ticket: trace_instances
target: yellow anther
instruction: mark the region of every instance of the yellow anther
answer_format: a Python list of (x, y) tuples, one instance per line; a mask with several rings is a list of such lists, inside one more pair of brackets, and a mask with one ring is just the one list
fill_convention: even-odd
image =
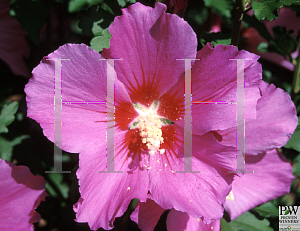
[(151, 129), (148, 133), (148, 137), (153, 137), (153, 131)]
[(158, 149), (160, 146), (160, 140), (155, 139), (154, 141), (153, 139), (152, 145), (156, 148)]
[(147, 108), (140, 105), (140, 106), (137, 111), (140, 115), (137, 119), (138, 124), (137, 125), (138, 130), (139, 128), (139, 133), (142, 139), (142, 143), (146, 144), (147, 147), (149, 151), (149, 155), (153, 156), (157, 151), (161, 154), (162, 154), (166, 151), (163, 149), (159, 149), (164, 140), (162, 136), (161, 124), (161, 120), (157, 113), (157, 105), (154, 110), (153, 108), (154, 103), (151, 107)]
[(153, 155), (154, 157), (155, 151), (149, 151), (149, 153), (152, 157)]
[(147, 138), (147, 142), (151, 143), (152, 144), (154, 140), (153, 138)]

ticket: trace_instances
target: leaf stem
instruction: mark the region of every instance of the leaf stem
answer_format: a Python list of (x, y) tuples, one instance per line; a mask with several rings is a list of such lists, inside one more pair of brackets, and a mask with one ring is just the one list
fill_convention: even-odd
[(241, 0), (236, 0), (235, 4), (234, 13), (234, 17), (232, 33), (231, 40), (231, 45), (238, 47), (240, 33), (241, 23), (243, 16), (243, 14), (241, 6), (243, 3), (243, 1)]
[[(47, 182), (52, 189), (53, 189), (60, 199), (66, 202), (67, 201), (64, 197), (64, 196), (57, 186), (50, 177), (49, 178), (47, 174), (44, 174), (43, 177), (45, 178), (46, 182), (46, 184)], [(56, 174), (58, 173), (53, 173)]]
[[(300, 79), (300, 53), (299, 54), (296, 60), (295, 60), (296, 62), (294, 66), (293, 81), (293, 93), (296, 94), (299, 92), (300, 88), (299, 77)], [(300, 46), (298, 49), (299, 51), (300, 52)]]

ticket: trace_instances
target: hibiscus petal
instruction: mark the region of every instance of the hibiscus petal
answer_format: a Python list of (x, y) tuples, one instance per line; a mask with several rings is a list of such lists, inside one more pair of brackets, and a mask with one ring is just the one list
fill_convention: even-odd
[(254, 171), (254, 173), (247, 173), (240, 178), (236, 177), (233, 183), (232, 190), (234, 200), (226, 200), (224, 207), (229, 213), (232, 220), (248, 210), (260, 204), (268, 201), (289, 192), (291, 183), (293, 179), (292, 168), (283, 154), (274, 149), (265, 153), (254, 156), (250, 155), (246, 155), (245, 159), (246, 161), (246, 171)]
[(195, 217), (204, 217), (205, 222), (211, 222), (211, 220), (221, 219), (223, 215), (223, 211), (222, 204), (230, 190), (230, 185), (233, 179), (233, 174), (229, 174), (228, 171), (235, 171), (236, 167), (236, 154), (233, 148), (228, 149), (224, 146), (220, 145), (212, 134), (207, 134), (203, 136), (193, 136), (193, 155), (192, 159), (193, 171), (201, 171), (201, 173), (178, 173), (177, 171), (184, 171), (183, 134), (181, 129), (175, 125), (169, 125), (162, 130), (163, 134), (167, 132), (166, 129), (170, 130), (170, 133), (177, 134), (173, 138), (169, 135), (164, 138), (165, 142), (163, 147), (166, 151), (163, 155), (159, 154), (150, 157), (148, 169), (150, 178), (150, 192), (153, 200), (165, 209), (173, 208), (179, 211), (186, 212)]
[[(194, 218), (183, 212), (177, 211), (175, 209), (171, 209), (167, 216), (166, 224), (167, 226), (167, 231), (209, 231), (213, 230), (218, 231), (220, 230), (220, 221), (218, 220), (213, 222), (209, 224), (205, 224), (201, 218)], [(138, 225), (141, 231), (153, 231), (159, 220), (162, 214), (165, 210), (152, 200), (148, 199), (145, 203), (138, 202), (137, 207), (131, 216)]]
[[(256, 109), (257, 109), (257, 119), (246, 121), (245, 126), (245, 153), (248, 154), (255, 155), (262, 152), (283, 146), (289, 140), (297, 125), (296, 109), (289, 95), (280, 88), (276, 88), (273, 84), (270, 85), (261, 80), (260, 88), (262, 97), (258, 101)], [(232, 128), (230, 129), (218, 132), (222, 137), (222, 144), (235, 146), (236, 142), (236, 128)]]
[(79, 180), (81, 198), (75, 206), (74, 210), (77, 212), (76, 217), (76, 222), (87, 222), (92, 230), (96, 230), (100, 227), (107, 229), (112, 229), (115, 217), (121, 216), (126, 210), (130, 202), (133, 198), (137, 198), (144, 202), (147, 198), (149, 178), (146, 171), (140, 165), (143, 161), (141, 155), (131, 155), (130, 149), (125, 141), (131, 136), (131, 131), (123, 131), (117, 130), (115, 137), (115, 171), (123, 171), (123, 173), (98, 173), (98, 171), (107, 171), (106, 145), (105, 136), (98, 137), (96, 141), (88, 145), (79, 155), (79, 168), (77, 172), (77, 176)]
[(9, 162), (0, 159), (0, 198), (0, 217), (1, 231), (9, 231), (13, 230), (18, 231), (34, 231), (33, 223), (38, 222), (41, 216), (34, 210), (47, 195), (45, 191), (45, 180), (40, 176), (34, 176), (26, 166), (16, 166)]
[[(66, 44), (44, 58), (38, 66), (33, 71), (33, 77), (25, 87), (25, 91), (27, 96), (28, 116), (36, 120), (42, 126), (44, 134), (49, 140), (54, 141), (54, 125), (55, 117), (53, 103), (54, 96), (55, 64), (53, 60), (46, 60), (49, 59), (62, 58), (71, 60), (62, 60), (62, 79), (61, 92), (63, 101), (61, 118), (62, 124), (62, 145), (57, 144), (63, 149), (69, 152), (80, 152), (82, 148), (92, 141), (101, 133), (106, 133), (107, 107), (113, 107), (106, 104), (107, 86), (107, 66), (106, 61), (100, 61), (102, 55), (83, 44)], [(129, 97), (122, 83), (115, 78), (115, 89), (116, 125), (127, 131), (129, 123), (135, 115), (135, 112)], [(75, 101), (78, 103), (69, 103), (69, 101)], [(83, 103), (83, 101), (88, 101), (91, 103)]]
[(137, 206), (135, 210), (131, 215), (131, 219), (137, 223), (139, 228), (143, 231), (153, 231), (157, 224), (161, 216), (165, 210), (152, 200), (150, 199), (146, 199), (148, 200), (144, 203), (139, 201), (136, 206)]
[(103, 50), (102, 55), (106, 58), (122, 58), (122, 61), (118, 61), (115, 65), (119, 80), (123, 82), (133, 102), (149, 105), (172, 87), (178, 80), (180, 76), (184, 71), (184, 61), (175, 59), (196, 58), (197, 41), (196, 36), (192, 29), (187, 22), (175, 15), (165, 13), (166, 7), (164, 4), (156, 3), (155, 8), (147, 7), (139, 3), (122, 10), (123, 15), (115, 18), (114, 23), (108, 28), (112, 36), (110, 43), (110, 48)]
[(167, 230), (170, 231), (220, 231), (220, 222), (219, 220), (211, 222), (210, 224), (205, 224), (201, 218), (194, 218), (188, 215), (188, 213), (185, 213), (172, 209), (169, 213), (167, 217)]
[(29, 56), (30, 50), (29, 46), (25, 38), (26, 34), (22, 29), (17, 19), (13, 18), (9, 15), (9, 6), (10, 0), (1, 0), (0, 7), (0, 51), (1, 49), (0, 55), (0, 59), (1, 59), (8, 64), (14, 74), (21, 75), (29, 77), (30, 74), (24, 62), (23, 58)]
[[(260, 97), (259, 86), (262, 71), (261, 66), (256, 60), (260, 57), (246, 51), (238, 51), (236, 47), (232, 46), (217, 45), (214, 49), (208, 44), (197, 53), (197, 58), (201, 60), (196, 60), (192, 67), (192, 116), (193, 134), (202, 135), (209, 131), (229, 128), (235, 126), (237, 122), (236, 117), (236, 104), (229, 103), (237, 101), (237, 61), (228, 59), (253, 59), (251, 60), (245, 60), (244, 72), (245, 86), (245, 119), (256, 118), (256, 105), (257, 101)], [(166, 94), (161, 99), (163, 107), (158, 111), (164, 116), (180, 126), (184, 127), (184, 87), (185, 76), (182, 76), (178, 83)], [(230, 102), (220, 104), (210, 103), (203, 103), (204, 101), (219, 102)], [(173, 102), (168, 105), (167, 102)]]

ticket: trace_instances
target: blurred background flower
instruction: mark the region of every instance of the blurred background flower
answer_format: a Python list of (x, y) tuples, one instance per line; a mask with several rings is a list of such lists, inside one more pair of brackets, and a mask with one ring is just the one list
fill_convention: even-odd
[(9, 9), (10, 0), (2, 0), (0, 3), (0, 57), (4, 62), (8, 64), (14, 74), (23, 76), (30, 77), (30, 73), (24, 62), (24, 57), (28, 58), (30, 53), (30, 48), (28, 43), (25, 37), (27, 33), (23, 31), (20, 24), (17, 19), (11, 17), (9, 13), (10, 7)]

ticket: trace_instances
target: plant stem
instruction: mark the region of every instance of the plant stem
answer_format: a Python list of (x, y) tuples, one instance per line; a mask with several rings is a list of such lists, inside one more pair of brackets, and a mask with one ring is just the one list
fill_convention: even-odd
[(241, 23), (243, 17), (243, 13), (241, 8), (241, 4), (242, 4), (241, 0), (236, 0), (235, 4), (234, 13), (234, 17), (232, 33), (231, 40), (231, 45), (238, 47), (240, 33)]
[[(296, 94), (300, 91), (300, 85), (299, 87), (300, 83), (299, 84), (300, 78), (300, 53), (295, 61), (296, 61), (296, 62), (294, 66), (293, 81), (293, 92), (291, 93)], [(300, 48), (299, 46), (299, 50), (300, 52)]]

